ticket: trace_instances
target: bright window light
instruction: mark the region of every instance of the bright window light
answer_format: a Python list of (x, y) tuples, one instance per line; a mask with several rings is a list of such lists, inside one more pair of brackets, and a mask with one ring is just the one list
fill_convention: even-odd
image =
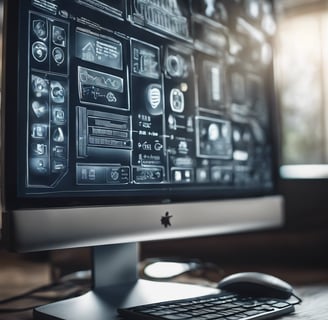
[(321, 6), (320, 1), (306, 2), (298, 0), (293, 1), (278, 1), (278, 26), (276, 40), (276, 53), (275, 74), (277, 86), (277, 94), (281, 112), (281, 160), (282, 166), (280, 171), (282, 178), (328, 178), (328, 74), (326, 70), (328, 70), (328, 11)]

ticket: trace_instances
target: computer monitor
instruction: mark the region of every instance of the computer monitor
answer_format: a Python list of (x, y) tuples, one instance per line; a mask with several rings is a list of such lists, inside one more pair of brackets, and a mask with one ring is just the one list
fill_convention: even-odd
[[(268, 58), (271, 38), (260, 22), (270, 13), (261, 1), (178, 1), (128, 0), (124, 1), (94, 0), (6, 0), (5, 6), (3, 78), (2, 89), (2, 194), (3, 236), (9, 248), (20, 251), (35, 251), (79, 247), (94, 247), (94, 290), (81, 298), (37, 309), (34, 316), (38, 319), (109, 319), (115, 316), (115, 307), (143, 301), (145, 287), (153, 302), (156, 295), (145, 282), (137, 281), (137, 243), (143, 241), (204, 236), (277, 227), (283, 223), (283, 202), (277, 191), (276, 140), (275, 133), (276, 125), (272, 91), (272, 60)], [(169, 299), (180, 290), (170, 290)]]

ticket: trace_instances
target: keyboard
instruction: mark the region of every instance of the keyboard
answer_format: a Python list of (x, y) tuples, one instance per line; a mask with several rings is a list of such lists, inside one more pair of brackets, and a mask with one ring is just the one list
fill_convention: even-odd
[(119, 315), (126, 319), (145, 320), (182, 320), (186, 319), (209, 320), (239, 320), (272, 319), (295, 311), (294, 305), (284, 300), (271, 298), (246, 297), (226, 292), (193, 298), (143, 305), (135, 307), (118, 309)]

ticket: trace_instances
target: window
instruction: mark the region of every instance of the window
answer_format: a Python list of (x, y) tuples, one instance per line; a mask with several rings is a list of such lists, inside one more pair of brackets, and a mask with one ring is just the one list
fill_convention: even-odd
[(275, 72), (277, 84), (278, 101), (281, 109), (281, 119), (282, 157), (281, 176), (287, 178), (328, 178), (328, 51), (328, 12), (324, 3), (320, 1), (302, 1), (298, 0), (290, 1), (281, 0), (276, 2), (278, 26), (276, 40), (276, 57)]

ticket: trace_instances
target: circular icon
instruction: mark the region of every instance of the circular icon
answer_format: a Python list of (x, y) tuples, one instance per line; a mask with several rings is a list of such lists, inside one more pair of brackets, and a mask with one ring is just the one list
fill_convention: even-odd
[(185, 69), (183, 58), (177, 55), (169, 55), (167, 59), (167, 71), (170, 76), (175, 77), (182, 77), (184, 73), (184, 67)]
[(58, 103), (64, 103), (65, 97), (65, 90), (63, 86), (57, 81), (52, 81), (50, 85), (51, 89), (51, 97), (53, 102)]
[(118, 170), (116, 169), (115, 171), (113, 168), (110, 174), (111, 178), (113, 181), (117, 181), (119, 179), (120, 175)]
[(52, 52), (52, 54), (54, 61), (58, 64), (56, 65), (60, 65), (64, 62), (65, 58), (65, 55), (63, 49), (59, 48), (60, 47), (55, 47)]
[(42, 42), (40, 41), (36, 41), (32, 46), (32, 55), (35, 60), (39, 62), (43, 62), (47, 59), (48, 53), (48, 49), (46, 45)]

